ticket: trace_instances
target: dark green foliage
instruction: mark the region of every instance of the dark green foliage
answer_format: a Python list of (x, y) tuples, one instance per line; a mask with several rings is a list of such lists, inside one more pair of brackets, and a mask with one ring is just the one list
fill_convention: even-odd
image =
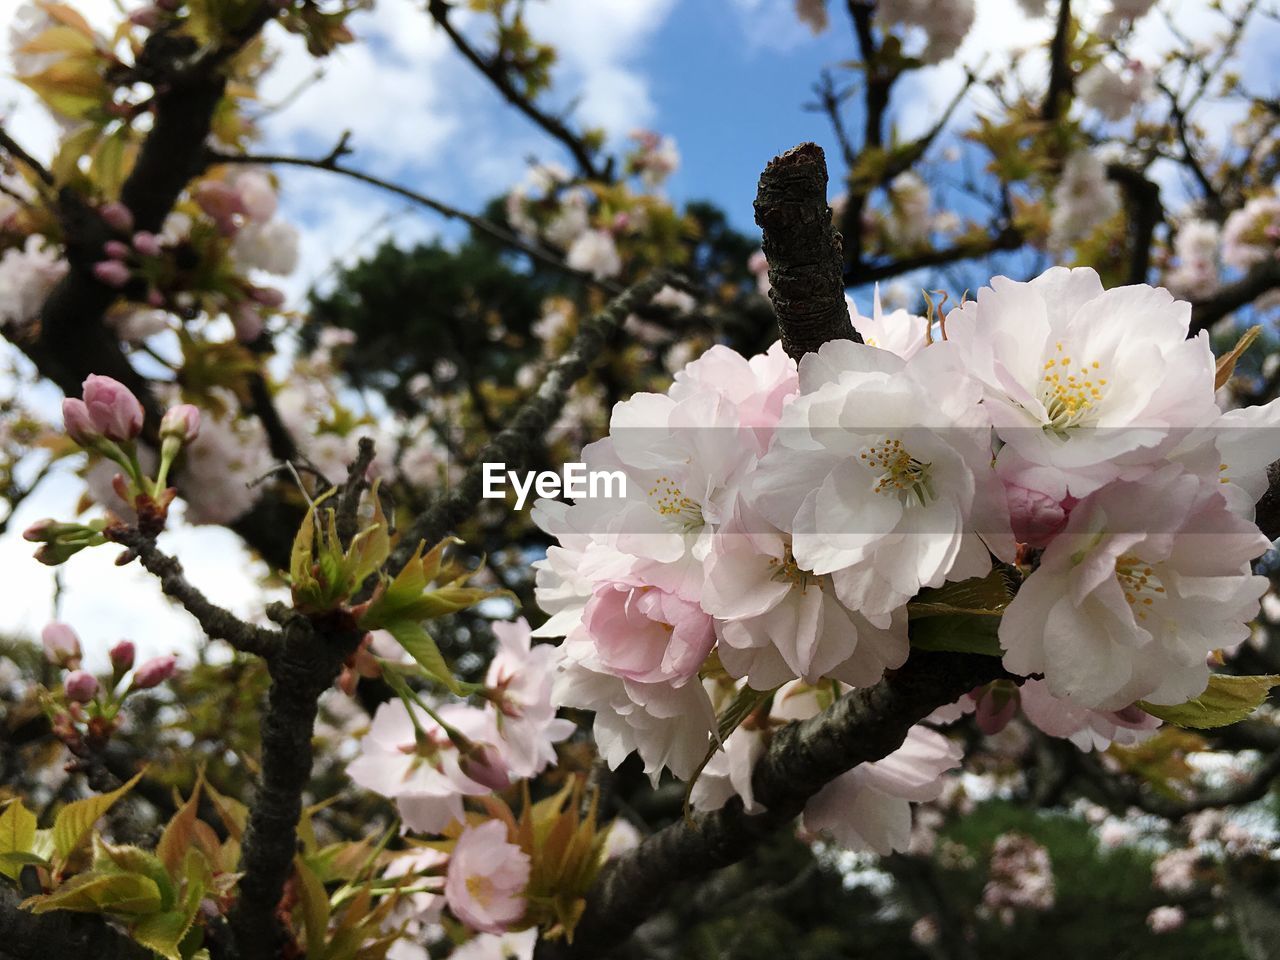
[(470, 370), (472, 379), (508, 384), (521, 364), (536, 354), (537, 346), (528, 332), (539, 315), (542, 299), (554, 289), (551, 279), (539, 274), (519, 272), (487, 244), (469, 241), (453, 251), (436, 242), (405, 250), (387, 242), (371, 257), (342, 272), (332, 293), (312, 296), (310, 316), (302, 330), (303, 346), (314, 346), (323, 327), (335, 327), (355, 332), (356, 344), (343, 351), (343, 368), (354, 384), (381, 392), (392, 407), (412, 412), (418, 408), (405, 387), (412, 375), (432, 372), (437, 361), (446, 360), (457, 367), (457, 377), (436, 380), (436, 388), (459, 389)]

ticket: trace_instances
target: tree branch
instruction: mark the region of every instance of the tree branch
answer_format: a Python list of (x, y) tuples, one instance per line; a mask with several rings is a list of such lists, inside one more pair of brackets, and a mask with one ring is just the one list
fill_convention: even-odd
[(38, 161), (34, 158), (11, 137), (0, 123), (0, 149), (6, 152), (34, 172), (42, 182), (51, 187), (54, 183), (54, 179), (51, 173)]
[(830, 781), (859, 764), (881, 759), (901, 746), (910, 728), (939, 706), (956, 700), (969, 689), (1006, 675), (996, 658), (967, 654), (914, 651), (904, 667), (875, 686), (849, 692), (820, 716), (779, 729), (755, 767), (752, 784), (756, 799), (766, 807), (766, 812), (749, 817), (736, 796), (720, 810), (677, 822), (650, 836), (637, 848), (607, 864), (593, 886), (572, 946), (558, 941), (539, 942), (536, 960), (575, 960), (600, 957), (627, 936), (659, 903), (674, 881), (692, 878), (743, 859), (768, 835), (790, 824), (802, 811), (807, 801)]
[(1062, 115), (1064, 105), (1069, 99), (1072, 87), (1072, 75), (1069, 61), (1070, 45), (1071, 18), (1070, 0), (1060, 0), (1055, 27), (1055, 32), (1050, 45), (1050, 76), (1041, 111), (1042, 118), (1048, 122), (1054, 122)]
[(592, 151), (581, 137), (575, 134), (563, 120), (541, 109), (514, 86), (504, 64), (497, 58), (487, 58), (474, 48), (449, 21), (451, 5), (443, 0), (429, 0), (428, 11), (432, 18), (443, 30), (461, 54), (486, 77), (503, 98), (565, 147), (573, 157), (583, 175), (589, 179), (608, 181), (612, 179), (612, 160), (598, 168)]
[(1280, 287), (1280, 260), (1270, 258), (1255, 265), (1239, 280), (1222, 288), (1212, 295), (1193, 304), (1192, 317), (1190, 329), (1192, 334), (1211, 327), (1233, 311), (1250, 304), (1264, 295)]
[(1130, 232), (1130, 262), (1127, 283), (1132, 284), (1146, 283), (1149, 270), (1154, 232), (1164, 216), (1159, 187), (1141, 171), (1120, 163), (1111, 163), (1106, 168), (1107, 178), (1120, 185), (1126, 199)]
[(777, 314), (784, 349), (795, 360), (832, 339), (862, 340), (852, 325), (844, 293), (841, 237), (833, 228), (826, 196), (828, 180), (825, 155), (815, 143), (804, 143), (771, 160), (761, 175), (755, 205), (755, 218), (763, 233), (763, 250), (769, 263), (770, 296)]
[(53, 958), (90, 958), (94, 960), (154, 960), (155, 955), (132, 939), (108, 924), (99, 916), (62, 911), (44, 914), (34, 914), (19, 907), (22, 896), (5, 880), (0, 880), (0, 960), (49, 960)]
[(218, 163), (295, 166), (322, 170), (341, 175), (395, 194), (427, 208), (446, 218), (463, 222), (477, 232), (494, 240), (503, 246), (523, 253), (542, 264), (585, 283), (600, 287), (613, 295), (621, 294), (623, 287), (608, 280), (598, 280), (592, 275), (569, 266), (559, 255), (537, 244), (528, 242), (516, 234), (487, 219), (474, 215), (411, 189), (342, 164), (340, 158), (351, 151), (346, 147), (347, 137), (345, 133), (337, 145), (325, 158), (313, 158), (276, 154), (227, 154), (211, 149), (206, 152), (206, 163)]
[(485, 445), (456, 487), (435, 499), (431, 506), (407, 528), (388, 564), (393, 571), (401, 567), (420, 541), (436, 542), (470, 515), (481, 498), (484, 463), (503, 462), (510, 470), (526, 463), (560, 413), (569, 390), (600, 358), (607, 340), (631, 312), (647, 302), (672, 279), (666, 271), (659, 271), (629, 288), (597, 314), (583, 323), (569, 349), (551, 364), (535, 394), (527, 400), (505, 428)]
[(865, 284), (894, 277), (922, 268), (948, 265), (959, 261), (984, 257), (996, 252), (1016, 249), (1023, 244), (1022, 234), (1016, 227), (1007, 226), (996, 234), (977, 241), (965, 241), (877, 265), (865, 266), (844, 278), (847, 284)]
[(356, 648), (364, 632), (336, 618), (332, 622), (316, 623), (279, 603), (268, 609), (268, 615), (283, 625), (283, 641), (266, 661), (272, 682), (262, 723), (261, 777), (250, 812), (240, 865), (242, 875), (237, 899), (227, 919), (239, 960), (276, 960), (286, 935), (278, 920), (277, 909), (296, 854), (298, 822), (302, 812), (302, 796), (311, 776), (313, 760), (313, 735), (319, 697), (334, 683), (345, 660)]
[(224, 640), (240, 652), (269, 657), (276, 651), (283, 638), (279, 632), (262, 628), (242, 621), (229, 611), (209, 601), (202, 592), (186, 579), (180, 562), (159, 549), (151, 538), (132, 527), (108, 528), (107, 535), (113, 541), (128, 547), (144, 568), (159, 580), (162, 592), (177, 601), (197, 620), (209, 638)]

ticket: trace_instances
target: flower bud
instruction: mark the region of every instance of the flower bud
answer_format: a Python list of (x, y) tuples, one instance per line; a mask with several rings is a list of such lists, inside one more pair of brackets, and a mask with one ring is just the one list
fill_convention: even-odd
[(65, 398), (62, 404), (62, 409), (65, 430), (70, 438), (80, 446), (88, 447), (93, 445), (102, 438), (101, 432), (95, 425), (86, 404), (81, 400), (73, 398)]
[(1017, 691), (1002, 683), (994, 683), (978, 695), (975, 713), (975, 723), (985, 735), (992, 736), (1002, 731), (1008, 724), (1016, 712), (1019, 702)]
[(215, 221), (220, 231), (225, 235), (233, 235), (237, 230), (236, 216), (245, 214), (242, 201), (238, 192), (222, 181), (213, 180), (200, 183), (194, 192), (195, 200), (204, 212)]
[(84, 401), (93, 424), (101, 434), (114, 441), (127, 441), (136, 438), (142, 429), (144, 414), (142, 405), (127, 387), (110, 377), (91, 375), (84, 381), (83, 390)]
[(261, 315), (254, 305), (248, 302), (242, 302), (232, 309), (231, 316), (237, 340), (242, 343), (253, 343), (262, 335), (264, 328), (264, 323)]
[(156, 257), (162, 253), (162, 246), (155, 234), (145, 231), (139, 231), (133, 235), (132, 244), (134, 249), (145, 256)]
[(71, 669), (78, 668), (82, 653), (80, 643), (75, 631), (67, 624), (54, 621), (43, 627), (41, 638), (46, 657), (51, 662), (59, 666)]
[(97, 279), (104, 284), (116, 288), (122, 287), (129, 281), (130, 275), (129, 267), (119, 260), (112, 259), (97, 262), (93, 265), (92, 272)]
[(257, 302), (269, 308), (276, 309), (282, 306), (285, 301), (285, 296), (283, 292), (273, 287), (256, 287), (251, 290), (251, 296)]
[(163, 15), (163, 11), (159, 7), (153, 6), (141, 8), (132, 12), (129, 16), (129, 21), (134, 24), (142, 27), (146, 29), (154, 29), (159, 23)]
[(23, 531), (23, 539), (29, 542), (51, 542), (57, 537), (61, 523), (51, 518), (47, 518), (36, 521)]
[(485, 743), (472, 743), (462, 752), (461, 767), (462, 772), (471, 779), (495, 791), (506, 790), (511, 784), (508, 766), (495, 746)]
[(176, 670), (176, 658), (172, 655), (162, 655), (145, 661), (135, 672), (133, 683), (134, 689), (150, 689), (171, 678)]
[(113, 201), (102, 206), (99, 210), (99, 214), (106, 223), (114, 229), (125, 234), (133, 229), (134, 220), (131, 210), (122, 203)]
[(171, 408), (165, 413), (160, 426), (160, 435), (162, 439), (175, 438), (185, 444), (194, 441), (198, 435), (201, 421), (200, 410), (192, 404), (181, 404)]
[(103, 245), (104, 252), (109, 259), (121, 261), (126, 260), (130, 254), (130, 249), (128, 245), (118, 240), (109, 240)]
[(135, 661), (136, 650), (134, 644), (128, 640), (121, 640), (110, 649), (109, 656), (113, 670), (117, 677), (131, 669)]
[(64, 681), (64, 691), (68, 699), (78, 703), (86, 703), (93, 699), (99, 688), (98, 679), (86, 671), (77, 669), (67, 675)]

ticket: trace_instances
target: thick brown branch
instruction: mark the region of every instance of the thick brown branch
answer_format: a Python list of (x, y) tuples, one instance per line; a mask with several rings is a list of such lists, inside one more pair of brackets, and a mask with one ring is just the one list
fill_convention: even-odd
[(1055, 122), (1064, 112), (1070, 98), (1073, 78), (1069, 61), (1072, 18), (1069, 0), (1060, 0), (1054, 34), (1050, 46), (1050, 76), (1041, 111), (1044, 121)]
[(769, 263), (770, 296), (777, 314), (784, 349), (796, 361), (831, 339), (849, 339), (861, 343), (861, 338), (852, 325), (844, 294), (841, 237), (833, 228), (827, 200), (828, 171), (823, 150), (814, 143), (804, 143), (771, 160), (761, 176), (755, 206), (755, 218), (763, 233), (763, 250)]
[(1244, 277), (1193, 305), (1191, 328), (1193, 334), (1204, 329), (1208, 329), (1233, 311), (1250, 304), (1264, 295), (1280, 287), (1280, 260), (1270, 258), (1252, 267)]
[(744, 813), (739, 797), (732, 798), (721, 810), (669, 825), (605, 867), (592, 889), (572, 946), (548, 940), (538, 944), (537, 960), (568, 960), (600, 958), (655, 910), (674, 881), (690, 879), (745, 858), (763, 838), (790, 824), (802, 811), (807, 801), (827, 783), (859, 764), (882, 759), (901, 745), (911, 727), (938, 707), (954, 701), (971, 688), (1005, 675), (997, 659), (983, 656), (915, 651), (902, 669), (875, 686), (846, 694), (822, 715), (778, 730), (753, 772), (753, 791), (767, 811), (754, 817)]
[(1131, 284), (1145, 283), (1149, 272), (1154, 232), (1164, 215), (1159, 186), (1151, 180), (1141, 171), (1119, 163), (1107, 165), (1107, 178), (1118, 184), (1125, 195), (1129, 223), (1130, 261), (1127, 282)]
[(0, 960), (50, 960), (54, 958), (92, 958), (96, 960), (154, 960), (155, 955), (132, 939), (109, 925), (99, 916), (61, 911), (37, 915), (18, 907), (22, 897), (7, 881), (0, 879)]
[(272, 683), (262, 724), (261, 780), (252, 803), (240, 866), (239, 894), (228, 920), (239, 960), (276, 960), (286, 937), (279, 923), (277, 910), (296, 852), (298, 823), (302, 810), (302, 795), (310, 779), (313, 759), (312, 739), (319, 697), (335, 680), (345, 660), (354, 650), (364, 632), (339, 623), (317, 624), (279, 604), (267, 611), (285, 627), (281, 645), (267, 660)]

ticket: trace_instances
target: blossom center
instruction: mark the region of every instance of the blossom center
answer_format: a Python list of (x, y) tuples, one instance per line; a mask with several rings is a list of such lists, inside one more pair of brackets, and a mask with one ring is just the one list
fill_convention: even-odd
[(1081, 424), (1102, 398), (1108, 382), (1103, 376), (1100, 362), (1095, 359), (1077, 363), (1061, 342), (1057, 341), (1054, 356), (1045, 361), (1039, 396), (1044, 405), (1048, 418), (1045, 428), (1065, 437), (1068, 430)]
[(686, 496), (674, 480), (664, 475), (657, 479), (648, 491), (648, 495), (657, 513), (670, 520), (685, 533), (690, 532), (704, 526), (706, 522), (699, 504)]
[(886, 438), (863, 449), (859, 456), (861, 461), (877, 476), (872, 492), (897, 497), (905, 505), (914, 500), (923, 506), (933, 501), (936, 497), (931, 478), (931, 464), (914, 458), (899, 439)]
[(495, 893), (495, 886), (490, 877), (483, 875), (471, 875), (466, 878), (466, 886), (469, 893), (482, 907), (489, 907)]
[(784, 556), (780, 558), (773, 557), (769, 558), (769, 565), (772, 569), (771, 579), (776, 582), (782, 582), (797, 585), (803, 593), (811, 583), (816, 583), (816, 578), (811, 572), (801, 569), (796, 562), (790, 547), (787, 547)]
[(1134, 610), (1135, 616), (1140, 620), (1145, 620), (1155, 600), (1167, 591), (1152, 567), (1137, 556), (1130, 554), (1124, 554), (1116, 560), (1116, 577), (1124, 594), (1126, 601)]

